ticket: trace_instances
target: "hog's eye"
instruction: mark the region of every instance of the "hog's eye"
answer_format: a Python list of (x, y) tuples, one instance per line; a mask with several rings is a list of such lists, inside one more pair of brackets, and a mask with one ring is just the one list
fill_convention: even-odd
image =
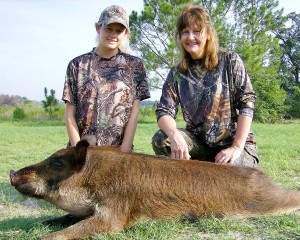
[(55, 161), (52, 161), (51, 164), (51, 168), (54, 170), (61, 170), (63, 167), (64, 166), (62, 161), (59, 159), (55, 159)]

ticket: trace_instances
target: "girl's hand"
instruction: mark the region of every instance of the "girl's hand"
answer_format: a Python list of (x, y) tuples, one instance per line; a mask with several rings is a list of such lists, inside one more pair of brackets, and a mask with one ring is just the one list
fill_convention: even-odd
[(132, 148), (131, 147), (127, 147), (123, 145), (122, 145), (118, 147), (118, 150), (124, 153), (131, 153), (132, 152)]

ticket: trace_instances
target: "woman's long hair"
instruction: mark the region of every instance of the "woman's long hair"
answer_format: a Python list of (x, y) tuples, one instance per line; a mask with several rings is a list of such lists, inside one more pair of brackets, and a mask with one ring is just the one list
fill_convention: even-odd
[(217, 66), (218, 64), (219, 43), (217, 34), (215, 28), (214, 28), (210, 17), (207, 11), (204, 7), (198, 6), (186, 6), (182, 11), (177, 19), (175, 37), (177, 45), (180, 50), (180, 60), (178, 66), (182, 72), (186, 72), (189, 66), (189, 63), (192, 58), (189, 53), (185, 50), (180, 41), (181, 37), (181, 33), (183, 29), (195, 23), (200, 29), (205, 30), (210, 37), (207, 41), (205, 46), (204, 59), (204, 67), (209, 70), (210, 70)]

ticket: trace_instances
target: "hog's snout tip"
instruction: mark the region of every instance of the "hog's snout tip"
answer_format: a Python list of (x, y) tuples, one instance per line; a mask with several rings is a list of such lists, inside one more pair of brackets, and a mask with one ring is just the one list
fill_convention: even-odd
[(15, 186), (13, 185), (15, 184), (14, 177), (15, 171), (14, 170), (10, 170), (10, 179), (11, 185)]

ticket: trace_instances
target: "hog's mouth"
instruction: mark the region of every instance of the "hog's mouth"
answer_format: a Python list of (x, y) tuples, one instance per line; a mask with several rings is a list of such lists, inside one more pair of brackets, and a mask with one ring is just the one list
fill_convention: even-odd
[(27, 196), (39, 198), (42, 198), (43, 194), (45, 191), (45, 185), (39, 180), (38, 180), (33, 172), (20, 173), (12, 170), (10, 172), (10, 179), (11, 185), (15, 187), (17, 191)]

